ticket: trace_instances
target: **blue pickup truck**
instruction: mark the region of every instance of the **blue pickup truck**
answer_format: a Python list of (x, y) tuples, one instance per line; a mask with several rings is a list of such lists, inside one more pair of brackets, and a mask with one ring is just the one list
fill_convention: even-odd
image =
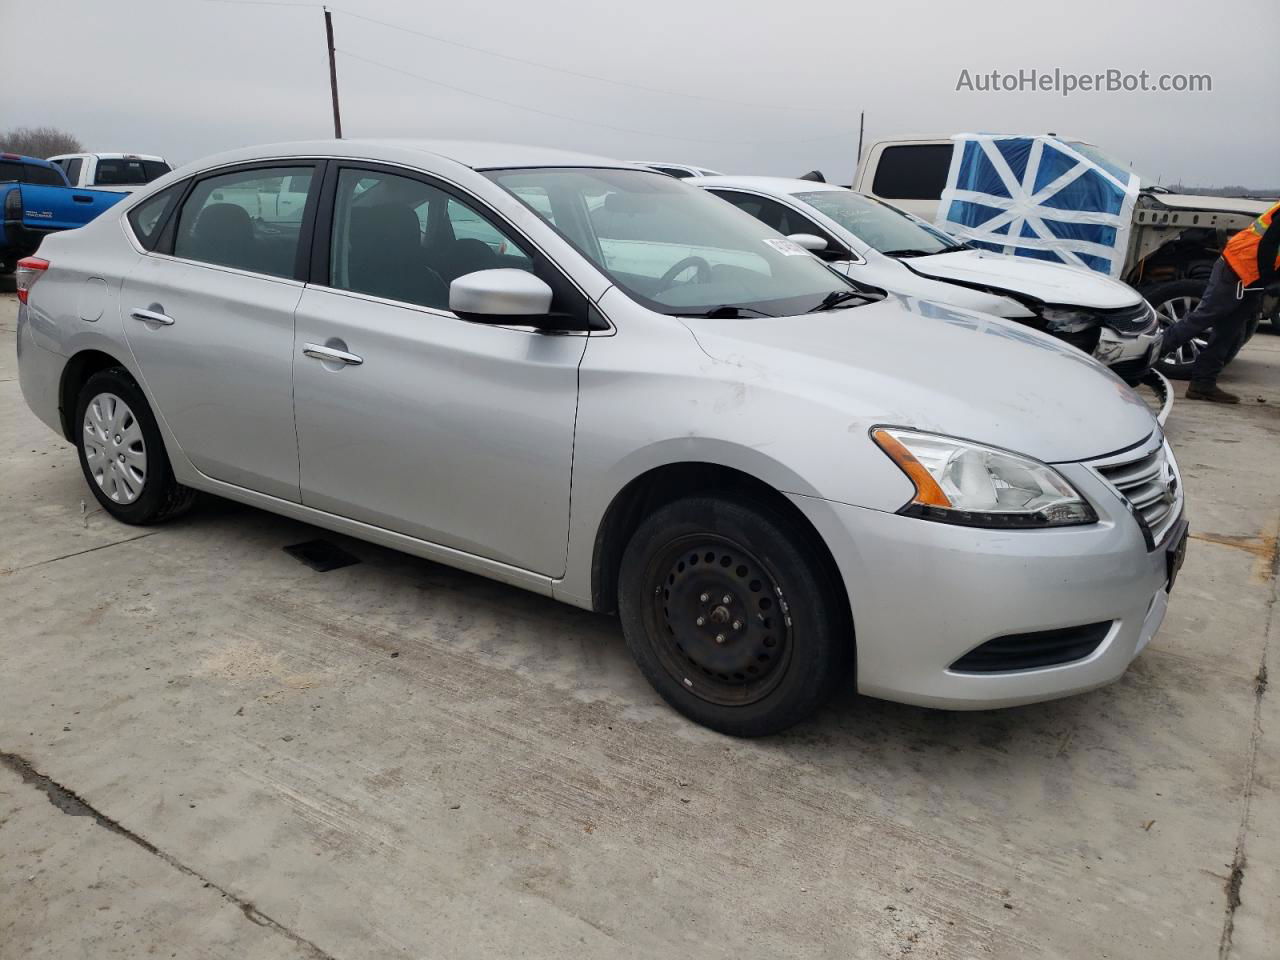
[(43, 237), (48, 233), (82, 226), (125, 197), (123, 193), (72, 187), (60, 167), (48, 161), (9, 153), (0, 153), (0, 259), (0, 273), (12, 273), (18, 260), (35, 252)]

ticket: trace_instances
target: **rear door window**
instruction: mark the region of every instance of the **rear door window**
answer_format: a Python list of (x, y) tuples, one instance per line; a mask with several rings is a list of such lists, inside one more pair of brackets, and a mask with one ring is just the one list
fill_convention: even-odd
[(32, 164), (24, 164), (22, 172), (22, 181), (29, 184), (55, 186), (65, 186), (66, 184), (61, 174), (55, 167)]
[(282, 216), (279, 201), (283, 179), (289, 178), (290, 195), (300, 195), (304, 205), (314, 188), (314, 169), (309, 166), (284, 166), (275, 168), (254, 168), (207, 178), (197, 182), (179, 211), (173, 255), (182, 258), (280, 277), (295, 277), (302, 217)]
[(62, 162), (68, 179), (73, 186), (78, 185), (83, 165), (83, 158), (70, 158)]

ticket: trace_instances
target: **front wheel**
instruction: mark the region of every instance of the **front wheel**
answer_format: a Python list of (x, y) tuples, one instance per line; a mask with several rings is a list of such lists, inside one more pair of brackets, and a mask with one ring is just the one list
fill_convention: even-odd
[(93, 495), (110, 516), (125, 523), (143, 525), (161, 522), (184, 512), (194, 500), (195, 491), (176, 483), (156, 421), (140, 388), (125, 369), (116, 367), (94, 373), (80, 390), (77, 403), (75, 440), (83, 472)]
[[(1144, 293), (1155, 310), (1162, 329), (1167, 329), (1184, 318), (1198, 307), (1203, 296), (1207, 281), (1188, 279), (1167, 282), (1155, 285)], [(1158, 360), (1157, 369), (1167, 378), (1177, 380), (1189, 380), (1195, 361), (1208, 342), (1208, 331), (1205, 335), (1193, 339), (1174, 352), (1165, 355)]]
[(661, 507), (642, 522), (624, 552), (619, 579), (619, 610), (627, 646), (648, 680), (671, 706), (700, 724), (730, 735), (751, 737), (775, 734), (813, 714), (843, 678), (854, 643), (838, 583), (811, 540), (797, 533), (792, 522), (770, 507), (749, 501), (715, 497), (690, 497)]

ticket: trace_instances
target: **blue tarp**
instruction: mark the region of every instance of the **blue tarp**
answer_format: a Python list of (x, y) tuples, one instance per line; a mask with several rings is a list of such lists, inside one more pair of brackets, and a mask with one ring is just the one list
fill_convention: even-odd
[(1112, 164), (1102, 163), (1057, 137), (962, 134), (953, 138), (957, 145), (939, 207), (940, 227), (985, 249), (1086, 268), (1116, 277), (1121, 274), (1139, 182), (1136, 176)]

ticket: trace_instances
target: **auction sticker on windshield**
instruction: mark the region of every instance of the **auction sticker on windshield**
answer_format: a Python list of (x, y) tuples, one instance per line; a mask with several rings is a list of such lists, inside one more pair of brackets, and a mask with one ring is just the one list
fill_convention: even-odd
[(785, 238), (764, 238), (763, 242), (776, 250), (786, 256), (809, 256), (810, 252), (795, 242)]

